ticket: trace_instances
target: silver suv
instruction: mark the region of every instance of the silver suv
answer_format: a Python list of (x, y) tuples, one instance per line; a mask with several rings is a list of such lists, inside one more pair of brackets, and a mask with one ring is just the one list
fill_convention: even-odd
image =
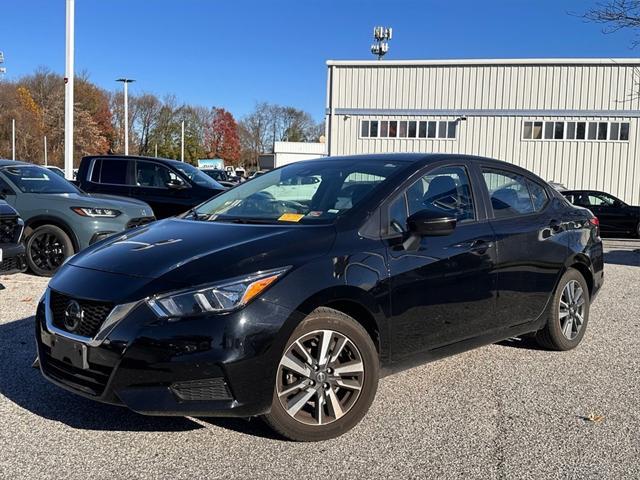
[(142, 201), (115, 196), (86, 194), (64, 178), (42, 167), (32, 164), (0, 159), (0, 197), (15, 208), (25, 222), (26, 257), (29, 268), (36, 274), (43, 276), (52, 276), (62, 264), (65, 259), (92, 244), (121, 231), (149, 223), (155, 219), (152, 209)]

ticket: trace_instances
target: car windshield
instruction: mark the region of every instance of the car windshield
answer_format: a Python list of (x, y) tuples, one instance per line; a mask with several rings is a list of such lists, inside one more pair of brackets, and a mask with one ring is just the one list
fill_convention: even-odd
[(220, 181), (227, 181), (228, 179), (227, 174), (225, 171), (221, 170), (203, 170), (204, 173), (215, 180)]
[(316, 160), (292, 164), (257, 177), (206, 202), (193, 211), (193, 217), (216, 221), (229, 221), (241, 223), (329, 223), (361, 202), (369, 193), (378, 188), (392, 175), (403, 169), (406, 163), (373, 159), (371, 160), (345, 161), (336, 160)]
[(172, 162), (172, 165), (190, 180), (197, 185), (213, 189), (224, 190), (224, 187), (215, 180), (207, 175), (197, 168), (187, 163), (179, 162)]
[(2, 169), (2, 171), (14, 185), (24, 193), (39, 193), (48, 194), (71, 193), (80, 193), (80, 191), (72, 184), (61, 176), (47, 169), (35, 165), (33, 166), (13, 166)]

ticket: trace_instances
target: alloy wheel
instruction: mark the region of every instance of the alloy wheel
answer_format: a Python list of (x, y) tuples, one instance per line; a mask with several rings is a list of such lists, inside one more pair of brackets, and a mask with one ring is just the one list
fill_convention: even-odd
[(53, 272), (62, 265), (66, 257), (65, 247), (62, 241), (55, 234), (48, 232), (44, 232), (31, 239), (30, 243), (29, 254), (34, 264), (39, 268), (45, 271)]
[(332, 330), (315, 330), (298, 338), (288, 347), (279, 364), (276, 391), (280, 403), (289, 416), (306, 425), (326, 425), (339, 419), (349, 412), (359, 398), (364, 382), (364, 365), (360, 352), (354, 343), (347, 336)]
[(560, 299), (559, 312), (560, 325), (563, 335), (569, 340), (574, 340), (581, 330), (584, 323), (585, 300), (583, 288), (577, 280), (571, 280), (565, 285)]

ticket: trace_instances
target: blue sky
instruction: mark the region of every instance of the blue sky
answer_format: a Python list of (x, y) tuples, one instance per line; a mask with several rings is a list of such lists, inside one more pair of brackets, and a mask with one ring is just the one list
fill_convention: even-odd
[[(407, 0), (251, 0), (76, 0), (76, 72), (86, 70), (92, 80), (108, 90), (115, 90), (117, 77), (128, 76), (138, 81), (131, 87), (133, 92), (152, 92), (159, 95), (175, 94), (179, 101), (227, 108), (239, 118), (251, 110), (257, 100), (290, 105), (307, 110), (318, 120), (322, 119), (326, 90), (326, 59), (370, 59), (371, 28), (379, 23), (395, 28), (388, 59), (527, 57), (616, 57), (639, 56), (640, 49), (631, 50), (632, 32), (602, 35), (601, 26), (588, 23), (567, 12), (582, 12), (595, 2), (580, 0), (461, 0), (457, 1)], [(60, 73), (64, 72), (65, 0), (14, 0), (2, 2), (0, 9), (0, 51), (4, 51), (8, 78), (16, 78), (44, 65)]]

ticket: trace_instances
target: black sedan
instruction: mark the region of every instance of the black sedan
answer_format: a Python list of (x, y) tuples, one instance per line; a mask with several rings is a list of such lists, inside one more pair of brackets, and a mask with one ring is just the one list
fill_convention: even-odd
[(379, 376), (444, 356), (519, 335), (532, 334), (545, 347), (562, 351), (576, 347), (585, 335), (591, 302), (603, 283), (603, 253), (596, 220), (589, 210), (574, 207), (540, 178), (514, 165), (489, 159), (457, 155), (398, 155), (332, 158), (294, 163), (270, 172), (217, 196), (179, 218), (166, 219), (104, 240), (71, 258), (52, 280), (36, 312), (36, 334), (41, 371), (47, 379), (78, 394), (150, 415), (258, 416), (287, 438), (306, 441), (327, 439), (344, 433), (359, 422), (375, 397)]
[(640, 238), (640, 206), (633, 206), (629, 205), (612, 195), (604, 192), (592, 190), (566, 190), (561, 193), (573, 204), (590, 210), (599, 220), (601, 229), (603, 236), (609, 236), (630, 235)]

